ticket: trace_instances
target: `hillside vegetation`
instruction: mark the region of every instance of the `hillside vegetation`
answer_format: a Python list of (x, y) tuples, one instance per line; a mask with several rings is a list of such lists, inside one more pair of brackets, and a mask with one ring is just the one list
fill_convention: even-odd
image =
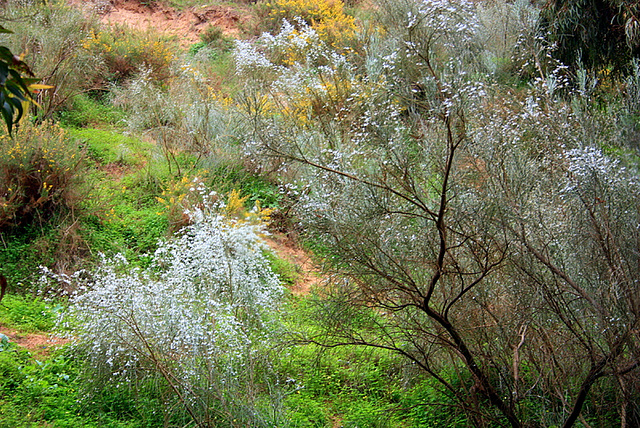
[(8, 0), (2, 4), (0, 44), (19, 54), (41, 83), (21, 121), (0, 134), (0, 273), (9, 284), (0, 302), (0, 427), (631, 427), (640, 425), (640, 121), (640, 7), (633, 1), (603, 1), (598, 9), (580, 0), (566, 0), (543, 6), (530, 1), (402, 0), (261, 0), (203, 4), (193, 0), (64, 3)]

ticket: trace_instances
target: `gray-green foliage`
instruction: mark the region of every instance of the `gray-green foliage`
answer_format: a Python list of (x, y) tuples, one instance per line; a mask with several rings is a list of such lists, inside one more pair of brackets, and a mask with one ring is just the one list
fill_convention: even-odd
[[(317, 317), (324, 331), (307, 335), (306, 339), (328, 346), (351, 344), (385, 348), (404, 356), (437, 380), (474, 426), (496, 418), (516, 427), (536, 419), (540, 424), (572, 426), (581, 417), (599, 423), (612, 417), (610, 408), (596, 404), (607, 394), (629, 421), (637, 417), (633, 388), (618, 385), (637, 385), (639, 302), (637, 279), (638, 216), (637, 171), (606, 155), (601, 148), (617, 146), (614, 112), (591, 108), (594, 85), (585, 73), (570, 83), (559, 68), (543, 75), (527, 88), (506, 90), (478, 67), (478, 53), (492, 50), (498, 35), (483, 42), (476, 6), (465, 2), (406, 1), (384, 8), (387, 37), (375, 39), (362, 63), (334, 54), (307, 29), (293, 35), (285, 23), (280, 34), (262, 37), (255, 43), (239, 43), (236, 54), (239, 73), (246, 77), (248, 95), (239, 107), (255, 127), (246, 137), (256, 154), (276, 155), (298, 167), (298, 186), (304, 190), (297, 212), (336, 275), (327, 297), (319, 301)], [(507, 40), (519, 41), (515, 27), (505, 26)], [(294, 51), (297, 55), (283, 64), (282, 56)], [(452, 369), (460, 373), (456, 379), (446, 376)], [(529, 52), (529, 61), (536, 62), (537, 52)]]
[(127, 113), (126, 123), (130, 131), (141, 133), (149, 139), (156, 142), (170, 168), (175, 164), (178, 174), (181, 173), (177, 156), (181, 153), (193, 154), (198, 159), (200, 167), (215, 168), (217, 164), (230, 160), (236, 160), (242, 156), (241, 149), (235, 142), (233, 129), (238, 126), (232, 115), (225, 111), (223, 100), (214, 90), (203, 74), (197, 61), (186, 61), (176, 66), (178, 70), (171, 84), (167, 86), (153, 80), (150, 70), (143, 70), (121, 87), (114, 88), (114, 104), (124, 109)]

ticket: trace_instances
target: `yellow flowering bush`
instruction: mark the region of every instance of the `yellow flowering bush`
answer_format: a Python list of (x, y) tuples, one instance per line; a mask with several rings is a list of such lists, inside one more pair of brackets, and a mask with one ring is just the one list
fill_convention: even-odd
[(274, 210), (269, 208), (263, 208), (258, 200), (250, 211), (246, 206), (249, 195), (242, 196), (240, 191), (234, 189), (229, 192), (225, 200), (217, 193), (210, 190), (199, 175), (205, 174), (209, 172), (204, 170), (193, 176), (185, 175), (180, 180), (170, 183), (157, 200), (163, 207), (168, 216), (172, 228), (176, 230), (191, 223), (191, 219), (189, 213), (196, 209), (200, 209), (206, 205), (211, 204), (217, 205), (222, 213), (227, 218), (238, 224), (246, 223), (257, 224), (263, 224), (268, 222)]
[[(160, 196), (155, 199), (162, 205), (162, 209), (167, 216), (169, 220), (172, 230), (177, 230), (189, 224), (189, 217), (185, 214), (185, 210), (192, 209), (202, 203), (202, 197), (194, 190), (203, 185), (202, 179), (197, 174), (193, 176), (185, 175), (178, 180), (170, 182)], [(199, 171), (200, 174), (206, 174), (206, 171)], [(158, 216), (164, 213), (158, 212)]]
[(46, 221), (58, 214), (75, 209), (78, 205), (79, 195), (80, 173), (83, 167), (84, 153), (68, 137), (65, 131), (57, 125), (45, 122), (37, 126), (26, 121), (15, 133), (13, 139), (6, 135), (0, 135), (0, 230), (7, 228), (27, 225), (35, 218)]
[(268, 15), (274, 25), (279, 26), (284, 18), (293, 24), (298, 17), (307, 22), (318, 34), (322, 40), (334, 46), (355, 36), (356, 29), (355, 18), (344, 13), (344, 3), (339, 0), (273, 0), (266, 3), (266, 6), (269, 10)]
[(97, 32), (91, 31), (88, 38), (84, 41), (83, 47), (92, 53), (103, 58), (112, 80), (124, 80), (143, 68), (151, 69), (151, 73), (154, 78), (161, 81), (171, 77), (170, 66), (175, 57), (175, 49), (170, 42), (159, 35), (150, 31), (143, 33), (137, 32), (125, 26), (115, 26), (108, 30)]
[(256, 200), (254, 207), (249, 211), (246, 207), (246, 203), (249, 197), (248, 195), (242, 196), (240, 191), (234, 189), (228, 193), (226, 203), (224, 206), (223, 211), (228, 218), (234, 219), (240, 223), (260, 224), (269, 222), (270, 218), (274, 211), (272, 208), (262, 208), (259, 200)]

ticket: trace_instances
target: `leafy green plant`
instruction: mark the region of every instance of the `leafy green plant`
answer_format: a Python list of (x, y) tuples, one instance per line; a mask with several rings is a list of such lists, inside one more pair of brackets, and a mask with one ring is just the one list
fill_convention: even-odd
[[(294, 427), (321, 427), (328, 426), (331, 420), (340, 420), (343, 426), (392, 427), (411, 420), (402, 412), (394, 412), (398, 407), (398, 400), (404, 393), (399, 386), (404, 382), (397, 358), (383, 352), (365, 352), (352, 348), (338, 349), (327, 351), (309, 344), (298, 346), (287, 351), (279, 362), (280, 371), (291, 380), (290, 391), (285, 397), (284, 402), (287, 413)], [(299, 307), (288, 307), (290, 317), (300, 320), (305, 315), (304, 303)], [(308, 323), (298, 322), (298, 328)]]
[(223, 31), (220, 27), (213, 25), (209, 25), (199, 36), (202, 41), (207, 45), (219, 49), (226, 50), (232, 48), (232, 42), (229, 38), (225, 37)]
[[(104, 427), (133, 428), (162, 424), (157, 419), (145, 418), (148, 414), (141, 412), (120, 413), (117, 408), (102, 407), (110, 398), (105, 396), (92, 396), (93, 401), (82, 400), (84, 392), (78, 382), (80, 364), (78, 359), (69, 354), (65, 349), (57, 350), (53, 355), (42, 360), (34, 360), (27, 351), (13, 344), (8, 348), (0, 352), (0, 428), (23, 428), (39, 426), (72, 427), (80, 426), (94, 428)], [(124, 400), (128, 398), (122, 391), (117, 394)], [(157, 409), (160, 404), (157, 400), (154, 404)]]
[(12, 51), (24, 53), (24, 60), (36, 76), (40, 78), (42, 84), (49, 85), (49, 89), (40, 90), (35, 96), (38, 105), (37, 114), (42, 119), (52, 119), (55, 113), (65, 108), (70, 98), (74, 95), (101, 85), (100, 78), (103, 68), (101, 59), (83, 48), (83, 42), (96, 23), (93, 19), (86, 17), (79, 9), (71, 7), (60, 2), (54, 2), (43, 5), (28, 2), (8, 1), (2, 10), (5, 18), (12, 21), (12, 29), (15, 34), (0, 38)]
[[(19, 122), (23, 115), (24, 109), (32, 100), (31, 90), (37, 89), (33, 86), (38, 79), (31, 79), (26, 76), (33, 76), (33, 74), (27, 65), (18, 57), (12, 53), (10, 49), (5, 46), (0, 46), (0, 112), (11, 136), (14, 124)], [(0, 25), (0, 34), (13, 33)]]

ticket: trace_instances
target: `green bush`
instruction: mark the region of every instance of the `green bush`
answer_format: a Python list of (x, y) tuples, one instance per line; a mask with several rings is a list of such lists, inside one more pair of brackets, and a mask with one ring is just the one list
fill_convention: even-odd
[(451, 427), (466, 427), (470, 425), (464, 413), (460, 411), (459, 404), (446, 393), (444, 393), (441, 386), (432, 378), (423, 380), (413, 387), (403, 398), (402, 405), (408, 409), (408, 414), (414, 422), (416, 427), (425, 428), (435, 428), (444, 426)]

